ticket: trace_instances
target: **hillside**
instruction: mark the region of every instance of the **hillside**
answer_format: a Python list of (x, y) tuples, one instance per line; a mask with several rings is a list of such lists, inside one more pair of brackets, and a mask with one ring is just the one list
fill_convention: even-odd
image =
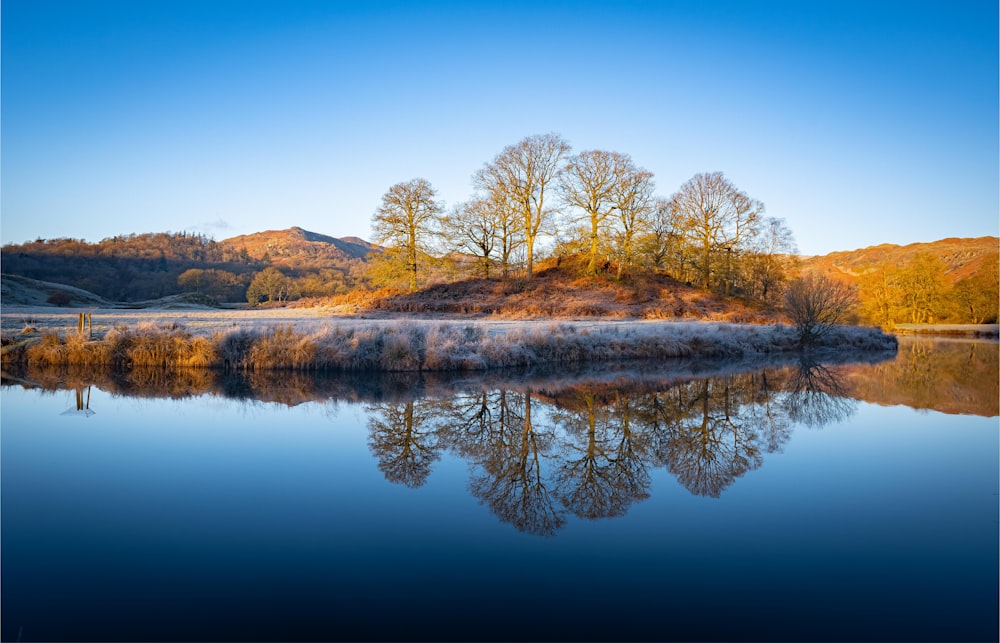
[(946, 277), (951, 285), (974, 274), (987, 256), (998, 254), (998, 237), (987, 236), (976, 238), (948, 238), (932, 242), (903, 245), (885, 244), (854, 250), (836, 252), (821, 256), (801, 257), (801, 267), (803, 271), (820, 273), (847, 283), (855, 283), (860, 275), (870, 266), (886, 263), (897, 266), (908, 265), (919, 253), (928, 253), (940, 259), (946, 266)]
[(220, 246), (239, 253), (245, 249), (250, 258), (260, 261), (267, 257), (273, 263), (283, 263), (295, 267), (301, 263), (327, 262), (332, 267), (364, 259), (377, 247), (363, 240), (353, 237), (340, 239), (312, 232), (294, 226), (286, 230), (274, 230), (233, 237), (219, 242)]
[(124, 302), (136, 302), (174, 295), (196, 289), (181, 281), (181, 275), (190, 270), (208, 271), (214, 286), (199, 291), (221, 301), (244, 301), (244, 295), (253, 275), (270, 265), (275, 265), (303, 280), (303, 294), (319, 295), (342, 291), (353, 286), (351, 273), (361, 267), (374, 246), (356, 238), (338, 239), (294, 227), (289, 229), (245, 235), (217, 242), (204, 236), (185, 233), (158, 233), (119, 235), (94, 243), (66, 238), (5, 245), (0, 253), (3, 274), (62, 284), (89, 291), (106, 300)]
[(727, 321), (731, 322), (770, 323), (783, 320), (783, 316), (759, 302), (705, 292), (658, 274), (641, 274), (621, 281), (607, 274), (590, 277), (581, 276), (553, 259), (538, 263), (538, 270), (531, 280), (518, 279), (505, 282), (497, 279), (472, 279), (430, 286), (418, 292), (395, 294), (369, 300), (366, 306), (373, 311), (443, 315), (496, 316), (506, 318), (580, 318), (591, 317)]
[(5, 305), (49, 306), (100, 307), (110, 307), (113, 303), (86, 290), (51, 282), (37, 280), (19, 276), (2, 274), (0, 278), (0, 297)]

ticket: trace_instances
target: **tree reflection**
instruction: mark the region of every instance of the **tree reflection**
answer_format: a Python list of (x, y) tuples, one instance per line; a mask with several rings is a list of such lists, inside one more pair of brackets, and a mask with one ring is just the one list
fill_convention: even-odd
[(378, 462), (378, 469), (384, 473), (387, 480), (413, 488), (422, 486), (427, 480), (434, 462), (440, 458), (440, 442), (438, 434), (433, 425), (434, 415), (427, 412), (429, 404), (423, 402), (411, 401), (399, 404), (381, 404), (368, 406), (369, 447)]
[(601, 405), (596, 392), (584, 390), (574, 399), (576, 410), (564, 410), (555, 416), (556, 423), (562, 426), (567, 437), (563, 444), (562, 464), (555, 470), (555, 482), (560, 500), (567, 509), (579, 517), (593, 519), (624, 515), (631, 503), (648, 497), (647, 489), (650, 481), (642, 447), (631, 425), (631, 407), (627, 398), (620, 398), (610, 406)]
[[(780, 453), (795, 426), (820, 427), (845, 420), (856, 412), (859, 390), (868, 400), (882, 400), (891, 369), (901, 371), (899, 380), (913, 382), (916, 391), (928, 390), (927, 381), (942, 378), (939, 394), (972, 399), (976, 409), (996, 409), (997, 345), (924, 343), (906, 347), (894, 362), (832, 365), (807, 360), (734, 374), (700, 376), (694, 366), (680, 375), (660, 374), (652, 366), (613, 373), (530, 373), (531, 377), (499, 372), (477, 379), (418, 373), (354, 376), (256, 373), (233, 373), (223, 378), (204, 371), (171, 374), (134, 370), (94, 385), (123, 395), (139, 384), (171, 396), (195, 395), (206, 388), (216, 395), (258, 399), (291, 405), (314, 399), (368, 401), (368, 446), (386, 480), (411, 487), (424, 486), (438, 460), (447, 453), (470, 463), (469, 491), (501, 521), (529, 534), (552, 535), (565, 525), (570, 516), (589, 520), (621, 516), (650, 495), (652, 472), (661, 467), (694, 495), (717, 498), (744, 474), (762, 466), (765, 454)], [(65, 386), (90, 387), (89, 374), (66, 369), (45, 374)], [(33, 382), (4, 373), (5, 385), (44, 386), (48, 380)], [(993, 396), (988, 404), (971, 379), (982, 380)], [(714, 365), (716, 373), (730, 367)]]
[(669, 471), (694, 494), (716, 497), (737, 478), (761, 465), (762, 460), (759, 436), (755, 426), (739, 415), (740, 396), (749, 392), (739, 387), (740, 382), (737, 378), (728, 377), (715, 379), (705, 379), (679, 387), (672, 416), (667, 416), (659, 454)]
[(754, 402), (747, 410), (748, 421), (756, 425), (760, 433), (761, 444), (765, 452), (770, 453), (782, 452), (784, 443), (790, 439), (793, 424), (781, 405), (777, 395), (780, 390), (781, 383), (787, 379), (775, 371), (766, 369), (750, 376), (754, 382)]
[(834, 369), (811, 360), (803, 359), (793, 370), (787, 386), (787, 393), (783, 405), (788, 417), (794, 422), (814, 428), (820, 428), (830, 423), (844, 421), (856, 412), (857, 402), (848, 396), (849, 392), (843, 380)]
[[(501, 430), (493, 432), (500, 439), (493, 442), (490, 449), (478, 463), (482, 469), (482, 473), (474, 476), (470, 484), (471, 492), (491, 509), (502, 521), (512, 524), (522, 531), (538, 535), (552, 535), (566, 522), (550, 490), (543, 471), (544, 452), (552, 445), (552, 435), (549, 431), (538, 432), (532, 420), (532, 393), (520, 395), (504, 391), (501, 397)], [(519, 406), (524, 410), (520, 414), (513, 410)], [(521, 430), (504, 430), (518, 425)]]

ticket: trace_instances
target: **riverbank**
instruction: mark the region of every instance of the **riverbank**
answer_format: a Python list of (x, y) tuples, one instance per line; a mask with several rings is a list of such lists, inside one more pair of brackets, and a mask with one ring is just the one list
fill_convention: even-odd
[[(117, 369), (156, 367), (259, 371), (275, 369), (301, 371), (451, 371), (642, 359), (660, 359), (697, 356), (729, 357), (799, 351), (795, 328), (782, 325), (758, 325), (703, 322), (502, 322), (403, 320), (328, 320), (321, 324), (275, 324), (197, 332), (178, 322), (142, 322), (134, 326), (119, 325), (93, 340), (89, 334), (30, 331), (4, 338), (3, 365), (80, 365)], [(880, 351), (896, 349), (896, 338), (875, 328), (839, 327), (811, 349), (821, 351), (862, 350)]]
[(894, 333), (910, 335), (957, 336), (964, 337), (997, 338), (1000, 334), (1000, 324), (896, 324), (893, 329)]

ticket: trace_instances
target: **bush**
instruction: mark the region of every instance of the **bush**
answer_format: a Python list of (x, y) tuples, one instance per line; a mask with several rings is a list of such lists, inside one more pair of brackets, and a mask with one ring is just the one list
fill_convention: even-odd
[(810, 273), (789, 283), (785, 293), (785, 311), (795, 327), (800, 346), (811, 346), (843, 321), (856, 300), (854, 290), (845, 284), (831, 280), (823, 276)]
[(46, 300), (47, 303), (62, 307), (68, 306), (71, 302), (71, 298), (67, 292), (63, 291), (55, 291), (50, 294)]

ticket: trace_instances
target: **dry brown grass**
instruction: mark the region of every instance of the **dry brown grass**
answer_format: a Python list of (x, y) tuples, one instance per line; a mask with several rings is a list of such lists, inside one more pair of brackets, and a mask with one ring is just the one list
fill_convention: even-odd
[(706, 293), (661, 275), (647, 273), (617, 277), (611, 273), (580, 277), (565, 261), (560, 266), (544, 262), (531, 280), (516, 278), (505, 281), (497, 279), (474, 279), (430, 286), (416, 293), (389, 291), (373, 293), (363, 302), (357, 302), (360, 309), (392, 313), (476, 316), (507, 319), (566, 319), (575, 318), (690, 320), (699, 319), (748, 323), (773, 323), (785, 321), (781, 312), (755, 301)]
[[(81, 365), (125, 372), (143, 369), (215, 369), (240, 372), (276, 370), (301, 371), (449, 371), (655, 358), (660, 359), (694, 355), (738, 357), (749, 354), (771, 354), (795, 350), (798, 346), (793, 328), (780, 325), (677, 323), (648, 324), (643, 322), (582, 324), (578, 322), (524, 323), (491, 322), (487, 323), (399, 322), (357, 323), (301, 330), (289, 325), (218, 332), (210, 337), (195, 335), (179, 324), (141, 324), (135, 328), (121, 327), (107, 333), (103, 340), (87, 340), (73, 332), (64, 336), (53, 333), (3, 346), (3, 360), (6, 365), (51, 366)], [(820, 348), (874, 350), (894, 349), (895, 338), (872, 328), (844, 327)]]

